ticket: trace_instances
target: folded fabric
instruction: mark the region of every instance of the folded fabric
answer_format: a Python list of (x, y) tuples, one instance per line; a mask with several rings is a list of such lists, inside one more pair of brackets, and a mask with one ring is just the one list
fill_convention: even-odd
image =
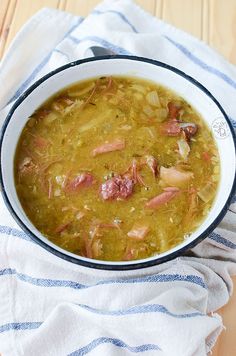
[[(22, 355), (26, 356), (103, 355), (131, 355), (137, 353), (146, 355), (189, 356), (204, 356), (211, 350), (223, 326), (220, 316), (212, 313), (227, 302), (232, 291), (231, 275), (236, 273), (236, 197), (234, 197), (228, 213), (217, 229), (187, 255), (161, 265), (145, 269), (125, 272), (99, 271), (75, 265), (60, 259), (38, 246), (17, 226), (0, 197), (0, 352), (5, 356)], [(16, 37), (1, 63), (0, 70), (0, 81), (5, 88), (0, 93), (0, 118), (2, 122), (14, 101), (36, 80), (57, 67), (85, 56), (86, 50), (93, 45), (105, 47), (119, 54), (139, 55), (160, 60), (183, 70), (206, 86), (221, 104), (236, 128), (236, 107), (232, 104), (236, 91), (236, 68), (203, 43), (189, 35), (149, 15), (130, 0), (103, 1), (86, 19), (51, 9), (43, 9), (26, 24)]]

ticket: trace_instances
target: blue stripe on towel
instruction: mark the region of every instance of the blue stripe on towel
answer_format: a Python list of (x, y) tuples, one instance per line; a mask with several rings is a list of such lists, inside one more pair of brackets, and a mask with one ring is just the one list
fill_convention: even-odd
[(0, 326), (0, 333), (1, 333), (12, 330), (25, 330), (34, 329), (39, 328), (42, 323), (43, 322), (16, 322), (14, 323), (8, 323)]
[(0, 275), (15, 275), (18, 279), (23, 281), (37, 286), (46, 287), (65, 287), (74, 289), (78, 290), (85, 289), (102, 285), (121, 284), (127, 284), (150, 283), (158, 283), (178, 281), (192, 283), (202, 287), (206, 289), (207, 288), (202, 278), (195, 275), (190, 275), (168, 274), (160, 274), (130, 279), (114, 279), (101, 280), (94, 284), (89, 285), (85, 285), (74, 281), (66, 280), (49, 279), (32, 277), (28, 275), (17, 272), (15, 269), (7, 268), (9, 269), (0, 270)]
[(82, 42), (88, 41), (92, 41), (99, 44), (105, 48), (106, 48), (109, 50), (110, 50), (116, 54), (127, 55), (133, 55), (131, 54), (133, 53), (129, 52), (123, 48), (111, 43), (104, 39), (100, 37), (96, 36), (89, 36), (81, 38), (76, 38), (71, 35), (67, 38), (69, 39), (75, 43), (78, 44)]
[(0, 276), (7, 275), (12, 275), (16, 274), (15, 270), (10, 268), (5, 268), (7, 269), (0, 270)]
[(220, 235), (214, 232), (209, 235), (209, 238), (217, 242), (218, 243), (223, 245), (227, 247), (232, 249), (236, 249), (236, 244), (226, 239)]
[(224, 81), (229, 85), (236, 89), (236, 82), (233, 80), (228, 76), (216, 68), (213, 67), (209, 65), (204, 62), (199, 58), (196, 56), (188, 49), (181, 44), (177, 42), (165, 35), (164, 37), (177, 48), (190, 60), (203, 69), (214, 75), (218, 77)]
[[(33, 71), (29, 76), (21, 85), (17, 90), (15, 93), (8, 102), (7, 105), (18, 98), (26, 89), (48, 62), (49, 61), (54, 50), (52, 50), (42, 61)], [(79, 18), (76, 24), (72, 26), (72, 27), (66, 34), (62, 40), (63, 41), (66, 37), (70, 35), (70, 33), (76, 29), (80, 24), (83, 20), (83, 18)]]
[(18, 98), (26, 89), (35, 78), (38, 74), (48, 62), (51, 56), (52, 52), (52, 50), (42, 61), (33, 71), (29, 76), (22, 84), (17, 90), (13, 96), (8, 102), (7, 105)]
[(9, 226), (0, 225), (0, 234), (6, 234), (6, 235), (18, 237), (25, 240), (29, 241), (34, 242), (27, 234), (20, 230), (13, 228), (12, 228)]
[(107, 13), (111, 13), (117, 15), (121, 20), (122, 18), (122, 21), (129, 25), (132, 30), (136, 33), (138, 33), (138, 32), (134, 26), (127, 18), (124, 14), (118, 11), (112, 10), (102, 11), (98, 10), (94, 10), (91, 14), (98, 15), (106, 14)]
[(119, 316), (130, 315), (134, 314), (155, 313), (162, 313), (175, 318), (188, 318), (201, 316), (205, 316), (205, 314), (198, 312), (189, 313), (181, 314), (176, 314), (169, 311), (165, 306), (158, 304), (152, 304), (136, 306), (123, 310), (110, 311), (108, 310), (102, 310), (96, 309), (87, 305), (82, 304), (78, 304), (78, 306), (92, 313), (98, 314), (100, 315)]
[(127, 344), (123, 341), (119, 339), (115, 338), (105, 337), (102, 337), (95, 339), (92, 341), (87, 345), (69, 354), (68, 356), (81, 356), (85, 355), (89, 353), (97, 347), (102, 344), (111, 344), (117, 347), (123, 348), (130, 352), (135, 353), (139, 353), (147, 351), (161, 351), (160, 347), (158, 345), (154, 344), (145, 344), (137, 346), (131, 346)]

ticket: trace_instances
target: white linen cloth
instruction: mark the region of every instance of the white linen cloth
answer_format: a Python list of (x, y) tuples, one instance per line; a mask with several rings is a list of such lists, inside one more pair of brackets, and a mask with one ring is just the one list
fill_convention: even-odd
[[(204, 356), (210, 351), (223, 327), (221, 317), (214, 312), (227, 302), (232, 291), (231, 275), (236, 273), (236, 201), (234, 197), (229, 211), (221, 224), (208, 238), (193, 249), (191, 254), (152, 268), (125, 272), (98, 271), (74, 265), (51, 254), (33, 242), (16, 224), (8, 212), (1, 198), (0, 203), (0, 352), (4, 356), (53, 356), (76, 355), (106, 356), (142, 354), (148, 356), (156, 355), (181, 356)], [(102, 2), (85, 20), (66, 13), (50, 9), (44, 9), (35, 15), (23, 28), (16, 37), (2, 61), (0, 69), (0, 107), (2, 120), (15, 99), (38, 78), (55, 68), (69, 62), (83, 57), (87, 48), (92, 45), (104, 46), (120, 54), (132, 54), (153, 58), (177, 67), (194, 77), (209, 89), (220, 102), (235, 125), (236, 111), (235, 101), (236, 87), (236, 68), (203, 43), (189, 35), (149, 15), (131, 1), (120, 0)]]

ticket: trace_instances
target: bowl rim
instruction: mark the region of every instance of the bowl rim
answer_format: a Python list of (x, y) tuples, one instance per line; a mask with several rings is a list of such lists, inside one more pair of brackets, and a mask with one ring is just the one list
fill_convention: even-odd
[[(86, 267), (104, 270), (118, 270), (122, 271), (127, 270), (132, 270), (150, 267), (156, 265), (169, 261), (183, 254), (195, 246), (209, 235), (218, 225), (225, 215), (232, 199), (236, 191), (236, 170), (235, 173), (231, 191), (224, 206), (221, 211), (210, 225), (199, 236), (176, 251), (174, 251), (162, 257), (157, 256), (151, 260), (139, 262), (139, 260), (135, 260), (134, 263), (125, 264), (124, 261), (117, 261), (110, 265), (103, 261), (97, 263), (96, 260), (82, 260), (78, 254), (78, 258), (66, 254), (66, 250), (63, 252), (57, 250), (43, 241), (28, 228), (15, 211), (8, 197), (3, 181), (2, 164), (0, 166), (0, 186), (3, 198), (4, 201), (11, 215), (24, 232), (28, 234), (32, 240), (48, 251), (61, 258), (69, 262)], [(5, 119), (0, 132), (0, 156), (2, 162), (2, 149), (4, 137), (6, 131), (9, 123), (15, 111), (28, 96), (39, 86), (48, 79), (58, 73), (72, 67), (78, 66), (85, 63), (103, 60), (120, 59), (144, 62), (167, 69), (182, 77), (196, 86), (202, 91), (215, 103), (227, 122), (233, 139), (234, 149), (236, 156), (236, 136), (232, 124), (223, 108), (216, 98), (211, 93), (208, 89), (191, 76), (176, 68), (163, 62), (143, 57), (124, 55), (108, 55), (104, 56), (87, 58), (74, 61), (59, 67), (43, 76), (43, 77), (34, 82), (30, 87), (21, 94), (11, 108)]]

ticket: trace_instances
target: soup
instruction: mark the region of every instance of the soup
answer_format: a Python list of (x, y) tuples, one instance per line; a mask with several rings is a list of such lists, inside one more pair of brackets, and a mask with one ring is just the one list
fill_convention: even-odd
[(19, 199), (26, 214), (38, 230), (51, 241), (62, 248), (79, 255), (100, 260), (123, 261), (142, 259), (167, 251), (182, 242), (202, 223), (212, 206), (217, 190), (220, 173), (219, 159), (216, 145), (209, 129), (195, 109), (175, 93), (168, 89), (152, 82), (130, 77), (102, 77), (78, 83), (64, 89), (46, 102), (30, 117), (21, 134), (15, 154), (15, 185)]

